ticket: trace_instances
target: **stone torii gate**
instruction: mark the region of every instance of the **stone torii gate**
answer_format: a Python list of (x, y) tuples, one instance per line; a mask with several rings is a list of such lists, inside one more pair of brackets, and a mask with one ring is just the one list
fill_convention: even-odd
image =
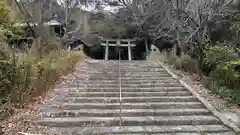
[(137, 46), (131, 42), (133, 42), (136, 40), (126, 39), (104, 39), (102, 43), (100, 44), (105, 47), (105, 60), (108, 60), (109, 58), (109, 48), (110, 46), (117, 47), (128, 47), (128, 60), (131, 61), (132, 59), (132, 47), (133, 47)]

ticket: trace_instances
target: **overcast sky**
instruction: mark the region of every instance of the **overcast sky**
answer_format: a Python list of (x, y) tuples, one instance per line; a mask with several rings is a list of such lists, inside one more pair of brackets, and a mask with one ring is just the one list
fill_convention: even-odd
[[(116, 12), (118, 8), (117, 7), (105, 6), (103, 10), (105, 11), (112, 12)], [(93, 6), (89, 6), (87, 7), (83, 6), (82, 9), (89, 11), (94, 11), (95, 10)]]
[[(118, 7), (105, 6), (103, 10), (109, 12), (116, 12), (118, 8)], [(90, 6), (86, 7), (87, 6), (81, 6), (82, 8), (83, 9), (87, 11), (95, 11), (94, 6)], [(59, 4), (63, 3), (64, 0), (57, 0)]]

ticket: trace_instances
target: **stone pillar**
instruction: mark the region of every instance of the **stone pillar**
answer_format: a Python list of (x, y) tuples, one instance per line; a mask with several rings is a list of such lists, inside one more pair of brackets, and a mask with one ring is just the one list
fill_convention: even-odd
[(132, 42), (128, 41), (128, 58), (130, 62), (132, 60), (131, 47), (131, 43)]
[(109, 51), (109, 47), (108, 40), (106, 40), (106, 44), (105, 53), (105, 60), (108, 60)]
[(121, 59), (121, 54), (122, 56), (121, 51), (120, 44), (120, 40), (116, 40), (116, 41), (117, 55), (118, 55), (117, 58), (120, 59)]
[(68, 51), (71, 51), (71, 46), (69, 44), (68, 49)]
[(149, 39), (145, 38), (145, 44), (146, 54), (145, 57), (147, 61), (148, 59), (149, 52), (148, 45), (148, 40)]

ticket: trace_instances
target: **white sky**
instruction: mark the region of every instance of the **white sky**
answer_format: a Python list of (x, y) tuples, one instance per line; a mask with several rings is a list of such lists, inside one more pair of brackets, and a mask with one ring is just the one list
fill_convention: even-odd
[[(110, 6), (106, 6), (103, 10), (113, 12), (114, 12), (119, 8), (114, 7), (116, 8)], [(93, 6), (89, 6), (89, 7), (82, 6), (82, 10), (83, 9), (87, 11), (94, 11), (95, 10)]]
[[(106, 7), (102, 10), (106, 11), (111, 12), (116, 12), (118, 9), (118, 7), (105, 6)], [(89, 7), (83, 6), (82, 5), (82, 9), (83, 9), (87, 11), (94, 11), (95, 10), (93, 6), (87, 6)], [(59, 4), (63, 3), (65, 1), (63, 0), (57, 0)]]

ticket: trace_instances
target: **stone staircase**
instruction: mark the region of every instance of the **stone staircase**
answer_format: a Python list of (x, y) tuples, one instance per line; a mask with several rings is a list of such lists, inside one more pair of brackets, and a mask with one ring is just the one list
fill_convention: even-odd
[(89, 61), (86, 66), (77, 67), (75, 73), (66, 77), (66, 81), (58, 91), (58, 94), (53, 102), (43, 107), (40, 115), (33, 123), (37, 125), (52, 127), (63, 134), (70, 135), (101, 134), (105, 135), (118, 134), (124, 135), (129, 134), (147, 134), (170, 135), (233, 135), (235, 134), (216, 117), (195, 97), (156, 62), (134, 61), (121, 61), (121, 91), (122, 91), (120, 104), (120, 89), (119, 82), (118, 65), (117, 61)]

